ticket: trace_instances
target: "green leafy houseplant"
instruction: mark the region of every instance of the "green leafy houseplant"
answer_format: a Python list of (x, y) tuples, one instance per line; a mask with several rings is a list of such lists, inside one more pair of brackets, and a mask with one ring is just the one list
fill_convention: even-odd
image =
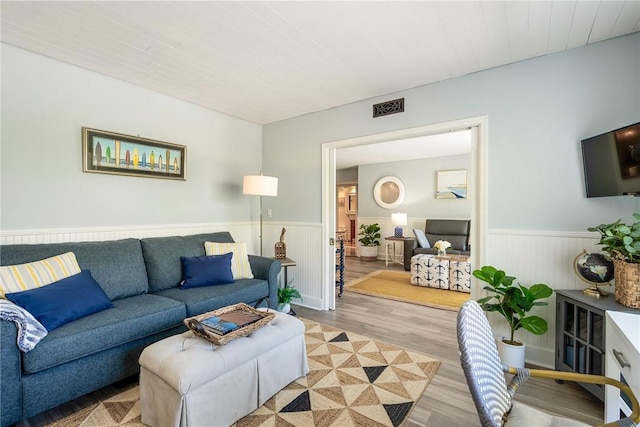
[(478, 303), (486, 312), (494, 311), (500, 313), (507, 321), (511, 330), (509, 344), (519, 345), (514, 339), (515, 331), (522, 328), (537, 336), (546, 333), (548, 329), (548, 322), (539, 316), (525, 316), (535, 306), (544, 306), (549, 304), (538, 300), (550, 297), (554, 291), (545, 284), (535, 284), (528, 288), (519, 284), (514, 285), (515, 277), (507, 276), (505, 272), (492, 266), (484, 266), (480, 269), (473, 271), (473, 276), (489, 285), (483, 288), (491, 294), (486, 297), (479, 299)]
[(299, 292), (296, 288), (290, 286), (282, 287), (278, 288), (278, 304), (285, 304), (290, 303), (292, 299), (296, 298), (302, 300), (301, 294)]
[(380, 231), (380, 227), (378, 223), (374, 223), (369, 225), (361, 224), (359, 228), (361, 230), (358, 235), (362, 237), (358, 241), (364, 246), (379, 246), (380, 244), (379, 240), (381, 237)]
[(620, 259), (630, 263), (640, 263), (640, 213), (634, 213), (633, 216), (634, 223), (627, 225), (620, 219), (610, 224), (602, 224), (595, 227), (587, 228), (588, 231), (600, 233), (601, 238), (598, 244), (602, 246), (602, 250), (610, 255), (611, 259)]

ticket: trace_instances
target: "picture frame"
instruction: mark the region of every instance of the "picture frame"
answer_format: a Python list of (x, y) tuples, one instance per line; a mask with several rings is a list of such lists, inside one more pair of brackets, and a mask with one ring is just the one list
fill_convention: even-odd
[(150, 139), (101, 130), (82, 127), (83, 172), (121, 175), (180, 180), (186, 180), (186, 146)]
[(338, 207), (344, 207), (345, 205), (345, 198), (343, 197), (338, 197)]
[(447, 170), (437, 171), (436, 196), (437, 199), (467, 199), (467, 169), (461, 169), (459, 170)]

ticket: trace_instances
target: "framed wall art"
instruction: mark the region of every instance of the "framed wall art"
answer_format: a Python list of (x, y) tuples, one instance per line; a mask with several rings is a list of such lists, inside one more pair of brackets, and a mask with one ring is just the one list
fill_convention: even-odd
[(82, 132), (83, 154), (83, 172), (111, 174), (168, 179), (186, 180), (186, 146), (128, 135), (83, 127)]
[(436, 199), (467, 199), (467, 170), (463, 169), (461, 170), (455, 170), (437, 171), (437, 180)]

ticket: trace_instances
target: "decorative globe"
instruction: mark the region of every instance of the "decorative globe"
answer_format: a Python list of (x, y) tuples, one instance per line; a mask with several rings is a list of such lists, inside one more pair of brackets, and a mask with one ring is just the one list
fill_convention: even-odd
[(577, 275), (583, 280), (589, 283), (596, 285), (607, 283), (614, 279), (614, 266), (608, 255), (604, 253), (588, 253), (584, 250), (576, 258), (574, 262), (574, 269)]

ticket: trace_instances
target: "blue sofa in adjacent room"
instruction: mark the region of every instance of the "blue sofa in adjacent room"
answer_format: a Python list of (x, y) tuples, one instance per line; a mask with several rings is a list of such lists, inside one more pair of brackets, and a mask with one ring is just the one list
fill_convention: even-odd
[(108, 241), (24, 245), (7, 245), (0, 247), (0, 265), (5, 266), (29, 263), (69, 252), (74, 254), (80, 269), (89, 271), (114, 306), (70, 322), (50, 331), (31, 351), (21, 352), (17, 345), (18, 331), (15, 322), (0, 320), (0, 425), (5, 427), (139, 372), (138, 358), (144, 347), (165, 337), (186, 331), (183, 319), (228, 305), (242, 302), (254, 304), (263, 302), (273, 309), (277, 307), (277, 277), (281, 266), (279, 261), (270, 258), (247, 255), (254, 278), (237, 279), (234, 283), (184, 289), (179, 285), (183, 278), (182, 257), (201, 257), (205, 255), (204, 242), (235, 243), (228, 231), (194, 235)]

